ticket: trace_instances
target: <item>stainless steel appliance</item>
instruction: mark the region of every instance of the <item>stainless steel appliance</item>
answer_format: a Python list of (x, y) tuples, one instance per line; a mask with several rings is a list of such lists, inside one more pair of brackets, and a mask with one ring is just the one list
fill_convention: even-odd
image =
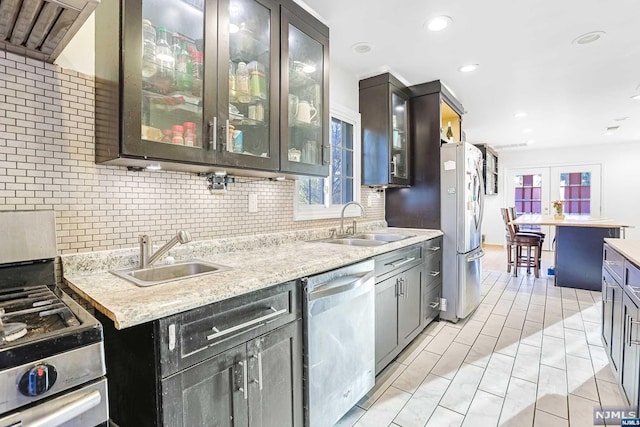
[(305, 291), (304, 303), (305, 335), (304, 375), (305, 387), (305, 425), (312, 427), (332, 426), (373, 387), (375, 380), (375, 365), (374, 262), (370, 260), (302, 280)]
[[(11, 237), (4, 244), (12, 250), (0, 251), (0, 426), (82, 427), (107, 425), (108, 419), (107, 389), (102, 330), (100, 323), (70, 297), (55, 287), (55, 227), (48, 228), (44, 234), (32, 233), (46, 224), (55, 225), (52, 213), (16, 212), (0, 215), (0, 230)], [(34, 254), (44, 255), (44, 258), (28, 258)], [(11, 230), (2, 230), (7, 224), (11, 224)]]
[(481, 258), (484, 254), (481, 245), (481, 228), (483, 213), (484, 193), (482, 175), (483, 162), (480, 150), (469, 143), (462, 142), (445, 144), (441, 148), (441, 228), (444, 233), (443, 254), (443, 297), (446, 301), (446, 311), (443, 307), (439, 317), (454, 322), (467, 316), (480, 304)]

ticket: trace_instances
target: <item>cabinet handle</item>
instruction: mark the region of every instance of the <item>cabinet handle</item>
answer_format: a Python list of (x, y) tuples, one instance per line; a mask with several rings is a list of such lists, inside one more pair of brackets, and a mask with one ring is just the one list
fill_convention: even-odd
[(639, 325), (640, 325), (640, 321), (634, 321), (632, 317), (628, 315), (629, 321), (629, 342), (628, 340), (629, 345), (640, 345), (640, 341), (636, 340), (632, 340), (632, 329), (634, 324)]
[(243, 383), (243, 387), (240, 387), (238, 391), (242, 392), (243, 394), (244, 399), (247, 400), (248, 398), (248, 388), (247, 367), (247, 363), (246, 359), (237, 363), (242, 367)]
[(210, 145), (213, 151), (215, 152), (217, 148), (217, 118), (215, 115), (212, 120), (212, 121), (209, 122), (211, 139), (210, 137)]
[(259, 386), (259, 390), (262, 391), (263, 389), (263, 384), (262, 363), (262, 356), (260, 351), (257, 355), (251, 356), (257, 359), (258, 365), (258, 380), (254, 380), (254, 382), (257, 382)]
[(273, 307), (268, 307), (272, 312), (268, 314), (246, 322), (239, 325), (236, 325), (227, 329), (221, 330), (213, 326), (214, 333), (206, 337), (208, 341), (212, 340), (219, 337), (238, 331), (257, 324), (262, 323), (286, 313), (288, 313), (288, 309), (286, 308), (279, 310)]
[(390, 265), (395, 268), (399, 267), (415, 260), (416, 258), (414, 257), (410, 257), (412, 258), (404, 258), (403, 260), (397, 261), (388, 264), (386, 265)]
[(618, 286), (608, 283), (605, 279), (603, 279), (603, 283), (605, 290), (605, 294), (604, 296), (603, 303), (608, 303), (612, 302), (612, 300), (607, 298), (608, 293), (607, 292), (608, 289), (614, 289)]
[(322, 162), (323, 164), (327, 164), (330, 163), (330, 156), (325, 156), (325, 150), (328, 150), (330, 147), (330, 145), (324, 145), (323, 143), (322, 148)]
[(176, 325), (174, 324), (170, 324), (168, 328), (168, 334), (169, 338), (168, 347), (169, 351), (173, 351), (175, 349), (176, 345)]
[(439, 246), (434, 246), (432, 247), (428, 247), (427, 249), (431, 251), (434, 251), (435, 252), (440, 250), (442, 248)]
[(391, 169), (390, 174), (391, 176), (395, 176), (396, 174), (396, 160), (395, 156), (393, 156), (391, 162)]
[(431, 271), (429, 274), (430, 276), (435, 277), (439, 276), (442, 273), (439, 271)]
[(230, 122), (228, 118), (225, 122), (224, 133), (225, 131), (225, 147), (223, 147), (223, 150), (227, 149), (228, 151), (230, 146), (229, 143), (229, 130)]
[(440, 303), (438, 302), (433, 302), (429, 304), (429, 307), (434, 309), (438, 307), (439, 307)]

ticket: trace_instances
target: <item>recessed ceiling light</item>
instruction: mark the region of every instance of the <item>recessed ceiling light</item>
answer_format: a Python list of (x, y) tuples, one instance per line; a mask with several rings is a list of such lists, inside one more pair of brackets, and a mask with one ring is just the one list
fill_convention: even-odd
[(583, 45), (592, 43), (598, 40), (603, 37), (606, 33), (603, 31), (593, 31), (581, 35), (575, 38), (572, 42), (572, 44)]
[(362, 54), (370, 52), (373, 48), (373, 45), (369, 43), (365, 42), (359, 42), (352, 45), (351, 48), (355, 53)]
[(528, 128), (524, 129), (523, 129), (522, 133), (526, 134), (527, 133), (532, 133), (533, 131), (532, 129)]
[(451, 17), (443, 15), (441, 16), (437, 16), (427, 21), (426, 26), (430, 31), (436, 32), (444, 30), (446, 28), (453, 22)]
[(472, 72), (476, 70), (477, 69), (479, 65), (477, 64), (468, 64), (460, 67), (459, 66), (459, 71), (465, 73)]
[(609, 131), (605, 131), (605, 132), (601, 134), (604, 136), (612, 136), (613, 134), (613, 132)]
[(636, 100), (640, 100), (640, 94), (632, 96), (631, 95), (631, 99)]
[(620, 122), (626, 120), (630, 118), (627, 116), (621, 116), (623, 117), (614, 118), (614, 121)]
[(514, 114), (514, 117), (517, 118), (522, 118), (527, 116), (527, 113), (523, 111), (522, 112), (518, 112)]

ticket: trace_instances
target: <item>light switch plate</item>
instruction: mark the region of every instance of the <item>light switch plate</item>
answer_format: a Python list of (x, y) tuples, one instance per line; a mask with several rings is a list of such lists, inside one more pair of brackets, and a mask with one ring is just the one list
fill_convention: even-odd
[(258, 211), (258, 197), (257, 193), (249, 193), (248, 202), (248, 212), (251, 213), (257, 213)]

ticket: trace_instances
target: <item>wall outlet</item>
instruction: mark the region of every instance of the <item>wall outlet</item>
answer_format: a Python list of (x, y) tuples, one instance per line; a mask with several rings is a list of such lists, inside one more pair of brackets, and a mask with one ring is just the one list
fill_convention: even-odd
[(440, 311), (447, 311), (447, 300), (445, 298), (441, 298), (440, 301)]
[(249, 193), (248, 202), (248, 212), (251, 213), (257, 213), (258, 211), (258, 194), (256, 193)]

